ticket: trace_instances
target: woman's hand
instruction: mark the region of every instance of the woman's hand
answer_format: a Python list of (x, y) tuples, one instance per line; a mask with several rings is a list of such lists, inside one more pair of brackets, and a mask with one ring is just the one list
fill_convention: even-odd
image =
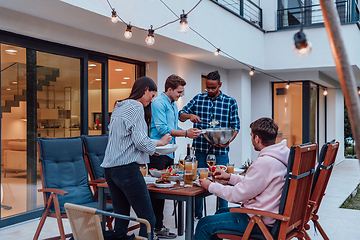
[(170, 143), (172, 139), (171, 135), (170, 134), (166, 134), (159, 140), (157, 140), (157, 146), (164, 146)]

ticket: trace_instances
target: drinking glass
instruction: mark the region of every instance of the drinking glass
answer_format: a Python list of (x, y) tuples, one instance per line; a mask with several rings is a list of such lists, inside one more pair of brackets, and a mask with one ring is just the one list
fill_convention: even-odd
[(234, 174), (234, 163), (227, 163), (227, 173), (231, 173)]
[(216, 163), (216, 159), (215, 155), (211, 154), (207, 155), (207, 163), (209, 167), (211, 170), (212, 172), (212, 167), (214, 167)]
[(186, 155), (184, 154), (180, 154), (179, 159), (179, 169), (183, 171), (184, 169)]
[(185, 170), (184, 173), (184, 187), (193, 187), (193, 171), (191, 170)]
[(196, 180), (197, 178), (197, 169), (198, 161), (197, 160), (193, 160), (192, 163), (193, 178), (193, 180)]
[(161, 170), (161, 178), (166, 179), (164, 180), (169, 180), (169, 174), (170, 174), (169, 170)]
[(203, 179), (207, 179), (208, 177), (208, 168), (199, 168), (198, 170), (200, 174), (200, 177), (198, 178)]
[(144, 178), (145, 176), (146, 178), (147, 172), (147, 166), (145, 165), (140, 165), (140, 170)]

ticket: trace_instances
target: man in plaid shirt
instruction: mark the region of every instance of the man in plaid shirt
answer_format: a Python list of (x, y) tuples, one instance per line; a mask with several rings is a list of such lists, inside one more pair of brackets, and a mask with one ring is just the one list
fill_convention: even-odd
[[(229, 161), (228, 155), (229, 149), (229, 143), (235, 139), (240, 129), (240, 120), (238, 114), (238, 108), (236, 100), (222, 93), (220, 90), (222, 83), (218, 71), (214, 71), (209, 73), (206, 78), (206, 89), (207, 93), (201, 93), (195, 96), (179, 113), (179, 117), (180, 121), (184, 121), (189, 120), (194, 123), (194, 128), (201, 129), (205, 129), (210, 127), (209, 123), (214, 120), (220, 123), (215, 127), (230, 127), (235, 129), (235, 135), (227, 144), (221, 145), (212, 144), (205, 139), (203, 135), (193, 140), (193, 145), (195, 150), (195, 154), (198, 161), (198, 167), (203, 168), (207, 167), (206, 158), (208, 154), (214, 154), (216, 157), (216, 165), (226, 165)], [(196, 202), (195, 211), (195, 217), (199, 219), (202, 217), (202, 200)], [(219, 201), (219, 207), (227, 207), (227, 202), (221, 198)]]

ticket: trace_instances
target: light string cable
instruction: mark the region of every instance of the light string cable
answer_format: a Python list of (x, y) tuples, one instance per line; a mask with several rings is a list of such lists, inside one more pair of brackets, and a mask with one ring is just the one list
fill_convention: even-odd
[[(281, 82), (290, 84), (290, 80), (286, 80), (268, 73), (264, 71), (258, 69), (254, 67), (239, 60), (223, 50), (221, 50), (214, 44), (209, 40), (193, 28), (189, 26), (189, 30), (190, 29), (201, 38), (208, 43), (217, 50), (218, 54), (221, 51), (223, 54), (237, 62), (247, 67), (253, 71), (255, 71), (263, 74), (269, 77), (276, 79)], [(178, 21), (180, 18), (163, 0), (159, 0), (166, 8), (176, 16), (176, 19), (172, 21), (166, 23), (158, 27), (153, 29), (154, 31), (162, 28), (168, 25)], [(195, 6), (190, 10), (185, 14), (187, 15), (195, 9), (202, 1), (203, 0), (199, 0)], [(131, 25), (131, 26), (132, 27), (139, 30), (148, 31), (148, 29), (143, 28)], [(127, 25), (131, 24), (124, 21), (116, 12), (116, 15), (121, 21), (122, 22)], [(326, 87), (319, 85), (321, 88), (332, 89), (340, 89), (342, 88), (330, 87)], [(113, 11), (114, 9), (109, 0), (106, 0), (109, 6)], [(302, 85), (301, 83), (291, 82), (291, 85)], [(299, 81), (301, 80), (297, 80), (295, 81)]]

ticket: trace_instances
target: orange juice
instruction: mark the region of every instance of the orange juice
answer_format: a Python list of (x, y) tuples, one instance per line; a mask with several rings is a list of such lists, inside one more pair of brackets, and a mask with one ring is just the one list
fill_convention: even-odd
[(200, 179), (207, 179), (208, 177), (208, 172), (206, 171), (200, 171)]
[(234, 174), (234, 163), (227, 163), (227, 173), (231, 173)]
[(193, 166), (192, 168), (193, 163), (190, 161), (186, 161), (185, 164), (185, 170), (192, 170)]
[(144, 178), (146, 175), (146, 167), (140, 167), (140, 170)]
[(185, 170), (184, 175), (184, 187), (193, 187), (193, 174), (192, 170)]
[(196, 180), (197, 176), (197, 165), (198, 163), (195, 159), (192, 163), (193, 178), (193, 180)]

